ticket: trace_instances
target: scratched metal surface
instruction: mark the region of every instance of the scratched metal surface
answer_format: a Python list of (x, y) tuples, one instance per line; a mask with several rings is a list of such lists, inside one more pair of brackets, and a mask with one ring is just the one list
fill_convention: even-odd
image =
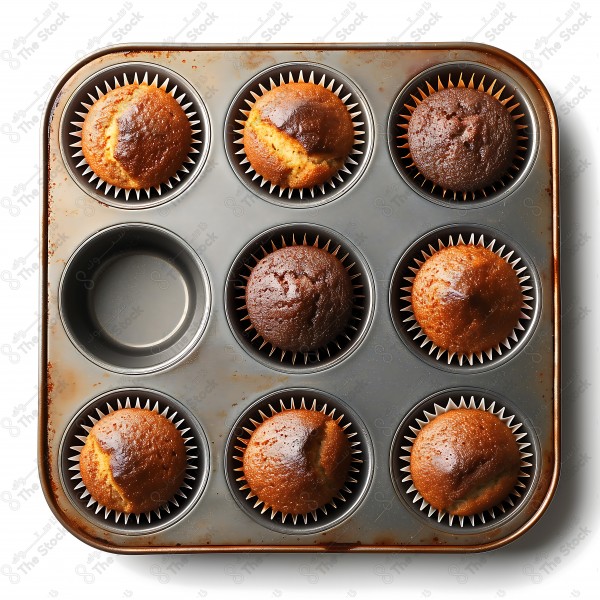
[[(509, 60), (476, 47), (398, 46), (391, 48), (266, 49), (200, 48), (115, 52), (84, 63), (56, 94), (48, 130), (48, 192), (45, 201), (48, 212), (45, 255), (48, 294), (41, 302), (47, 313), (45, 337), (42, 391), (42, 453), (48, 458), (41, 467), (52, 507), (75, 535), (109, 549), (201, 550), (219, 546), (251, 547), (280, 546), (339, 549), (386, 547), (401, 550), (474, 547), (502, 540), (528, 523), (547, 499), (554, 471), (556, 414), (554, 337), (553, 184), (552, 127), (544, 97), (529, 78)], [(213, 297), (207, 329), (200, 343), (185, 359), (165, 371), (143, 375), (127, 375), (104, 370), (80, 354), (67, 337), (58, 312), (58, 286), (65, 264), (79, 245), (99, 229), (126, 222), (143, 222), (162, 226), (184, 239), (198, 254), (208, 271)], [(340, 364), (317, 373), (283, 374), (256, 361), (238, 344), (227, 323), (223, 302), (226, 275), (237, 254), (250, 239), (270, 227), (292, 222), (310, 222), (332, 228), (350, 239), (364, 255), (375, 279), (375, 308), (371, 327), (357, 350)], [(428, 365), (408, 350), (395, 331), (389, 314), (388, 293), (391, 275), (402, 253), (419, 237), (432, 229), (449, 224), (473, 223), (494, 228), (517, 242), (534, 262), (541, 288), (541, 316), (527, 344), (516, 356), (496, 368), (473, 372), (451, 373)], [(87, 196), (71, 179), (60, 155), (58, 126), (65, 104), (79, 83), (98, 70), (116, 63), (141, 60), (170, 67), (192, 83), (207, 107), (213, 135), (206, 165), (194, 183), (179, 197), (161, 206), (132, 211), (106, 206)], [(504, 200), (478, 208), (449, 208), (426, 201), (406, 186), (394, 168), (387, 145), (387, 122), (391, 106), (402, 87), (421, 70), (449, 60), (474, 60), (502, 70), (516, 81), (531, 100), (539, 126), (539, 150), (531, 171), (525, 182)], [(137, 536), (118, 535), (93, 526), (76, 511), (61, 486), (58, 467), (59, 443), (69, 421), (84, 404), (104, 392), (123, 387), (143, 387), (161, 391), (183, 402), (199, 421), (207, 435), (211, 455), (209, 480), (200, 500), (184, 519), (156, 534)], [(230, 169), (223, 141), (223, 124), (231, 101), (248, 79), (271, 65), (291, 61), (308, 61), (325, 64), (344, 73), (361, 88), (374, 115), (374, 152), (361, 179), (343, 196), (320, 207), (297, 209), (273, 205), (251, 194)], [(287, 387), (313, 387), (338, 396), (360, 415), (373, 441), (374, 473), (363, 502), (348, 519), (328, 531), (307, 535), (286, 535), (266, 528), (240, 511), (225, 482), (223, 452), (231, 428), (244, 409), (263, 395)], [(530, 422), (541, 446), (536, 466), (538, 484), (524, 508), (505, 524), (482, 532), (453, 532), (428, 523), (411, 512), (397, 496), (389, 474), (389, 451), (397, 426), (417, 402), (441, 390), (466, 386), (480, 388), (508, 398)]]

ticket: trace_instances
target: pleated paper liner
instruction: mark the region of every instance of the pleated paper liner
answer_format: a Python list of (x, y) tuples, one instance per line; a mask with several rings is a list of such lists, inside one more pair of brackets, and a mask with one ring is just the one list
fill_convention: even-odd
[[(371, 155), (373, 143), (373, 119), (365, 97), (355, 84), (343, 74), (322, 65), (307, 62), (279, 64), (264, 71), (250, 80), (238, 93), (228, 111), (225, 126), (225, 145), (229, 161), (236, 175), (249, 190), (263, 199), (279, 205), (298, 208), (321, 205), (337, 198), (350, 189), (359, 178), (366, 166)], [(304, 82), (317, 84), (328, 89), (341, 99), (346, 106), (352, 119), (355, 135), (353, 148), (343, 167), (325, 183), (309, 188), (294, 189), (275, 185), (257, 173), (246, 157), (243, 145), (243, 134), (244, 124), (251, 109), (257, 99), (271, 89), (292, 82)]]
[[(80, 410), (68, 426), (61, 442), (60, 456), (61, 476), (62, 483), (71, 501), (82, 515), (95, 525), (112, 532), (127, 535), (141, 535), (155, 532), (170, 526), (187, 514), (197, 502), (206, 484), (209, 470), (209, 450), (204, 432), (191, 413), (173, 398), (155, 391), (142, 389), (123, 389), (109, 392), (97, 397)], [(187, 467), (183, 484), (172, 498), (154, 511), (139, 514), (118, 512), (105, 507), (94, 499), (86, 488), (80, 475), (79, 458), (89, 432), (95, 423), (108, 414), (124, 408), (140, 408), (153, 411), (164, 416), (174, 424), (183, 437), (187, 456)]]
[[(373, 461), (370, 438), (364, 425), (356, 413), (338, 398), (318, 390), (298, 388), (273, 392), (254, 403), (243, 413), (234, 425), (227, 441), (225, 463), (227, 479), (230, 490), (240, 508), (254, 520), (269, 529), (288, 534), (311, 534), (333, 527), (348, 517), (356, 508), (366, 493), (372, 475)], [(245, 481), (242, 464), (245, 448), (254, 430), (264, 421), (276, 414), (291, 409), (318, 411), (330, 416), (343, 429), (351, 444), (351, 462), (346, 482), (335, 497), (326, 505), (302, 515), (283, 514), (266, 505), (252, 491)]]
[[(302, 223), (277, 226), (264, 232), (249, 242), (236, 258), (229, 272), (226, 285), (225, 304), (229, 324), (240, 345), (255, 359), (272, 368), (290, 373), (316, 371), (333, 366), (351, 354), (363, 339), (370, 324), (374, 305), (374, 287), (371, 273), (365, 259), (354, 245), (339, 233), (322, 226)], [(251, 271), (262, 258), (280, 248), (295, 245), (310, 245), (326, 250), (339, 259), (350, 276), (354, 291), (354, 300), (351, 316), (343, 332), (323, 347), (305, 352), (293, 352), (282, 350), (263, 339), (255, 330), (249, 318), (245, 302), (245, 286)]]
[[(121, 208), (146, 208), (165, 203), (183, 192), (195, 179), (205, 163), (210, 142), (210, 131), (208, 114), (202, 101), (190, 83), (177, 73), (164, 67), (148, 63), (131, 62), (112, 66), (97, 73), (89, 78), (77, 89), (65, 108), (61, 122), (61, 148), (64, 160), (74, 180), (87, 194), (106, 204)], [(106, 182), (89, 168), (81, 148), (81, 130), (88, 111), (98, 99), (113, 89), (133, 83), (145, 83), (162, 89), (174, 97), (184, 110), (192, 129), (192, 144), (188, 156), (177, 172), (166, 181), (155, 187), (140, 190), (124, 189)]]
[[(393, 274), (390, 289), (390, 309), (393, 323), (402, 340), (420, 358), (439, 368), (456, 372), (479, 370), (495, 367), (514, 356), (522, 347), (533, 331), (539, 314), (539, 285), (533, 264), (523, 251), (515, 243), (496, 231), (476, 225), (465, 224), (443, 227), (427, 234), (412, 244), (402, 257)], [(476, 245), (488, 248), (506, 261), (517, 274), (523, 297), (520, 316), (512, 332), (499, 345), (474, 353), (458, 353), (437, 346), (425, 333), (414, 316), (411, 300), (412, 283), (418, 270), (427, 259), (440, 250), (453, 245)]]
[[(439, 204), (460, 208), (468, 208), (482, 206), (504, 198), (513, 191), (525, 178), (533, 163), (537, 152), (538, 136), (537, 122), (531, 105), (526, 95), (511, 78), (504, 73), (478, 63), (470, 62), (451, 62), (435, 66), (419, 74), (404, 87), (393, 104), (388, 125), (388, 139), (391, 156), (399, 173), (408, 185), (420, 195)], [(412, 160), (407, 138), (408, 124), (414, 110), (424, 99), (440, 90), (453, 87), (476, 89), (497, 99), (509, 112), (515, 124), (517, 135), (517, 149), (512, 163), (507, 172), (490, 185), (477, 191), (461, 192), (445, 189), (426, 178), (419, 170)]]
[[(399, 496), (408, 507), (422, 518), (442, 528), (459, 533), (474, 533), (483, 529), (494, 527), (515, 515), (526, 502), (527, 495), (534, 489), (537, 478), (537, 442), (534, 434), (522, 416), (504, 400), (491, 393), (487, 394), (482, 391), (463, 389), (465, 390), (450, 390), (438, 393), (417, 404), (402, 422), (393, 440), (390, 458), (390, 465), (393, 483)], [(419, 431), (428, 423), (439, 415), (458, 408), (473, 410), (483, 410), (495, 415), (511, 429), (520, 450), (521, 466), (516, 485), (506, 498), (497, 505), (481, 513), (469, 516), (457, 516), (435, 509), (422, 497), (413, 484), (410, 469), (410, 456), (413, 444)]]

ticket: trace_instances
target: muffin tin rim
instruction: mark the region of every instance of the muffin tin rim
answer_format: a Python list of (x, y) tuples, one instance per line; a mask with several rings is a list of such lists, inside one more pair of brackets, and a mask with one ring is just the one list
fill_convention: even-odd
[[(396, 427), (388, 455), (388, 469), (394, 491), (409, 513), (436, 530), (461, 536), (484, 534), (495, 528), (505, 525), (524, 510), (535, 493), (540, 478), (542, 460), (539, 439), (536, 431), (526, 414), (516, 407), (515, 403), (509, 400), (501, 393), (468, 385), (441, 389), (417, 401), (405, 414)], [(429, 404), (446, 404), (450, 397), (457, 403), (462, 395), (468, 401), (471, 396), (475, 396), (477, 406), (482, 399), (500, 404), (521, 423), (529, 438), (532, 456), (529, 460), (532, 462), (531, 472), (526, 489), (519, 500), (517, 506), (510, 510), (508, 514), (501, 514), (485, 523), (480, 523), (470, 527), (460, 527), (437, 521), (436, 515), (429, 516), (419, 508), (418, 503), (414, 503), (403, 488), (402, 478), (399, 467), (403, 465), (399, 453), (403, 435), (409, 424), (423, 414)]]
[[(540, 321), (543, 308), (543, 297), (540, 277), (535, 264), (519, 242), (515, 241), (511, 236), (493, 227), (475, 223), (455, 223), (446, 224), (427, 231), (407, 246), (396, 262), (392, 272), (389, 285), (387, 307), (395, 332), (412, 354), (426, 364), (444, 371), (457, 374), (462, 373), (478, 373), (487, 372), (503, 366), (520, 353), (534, 335)], [(506, 244), (521, 258), (530, 272), (532, 288), (529, 292), (534, 298), (531, 316), (520, 339), (509, 349), (504, 349), (501, 356), (496, 355), (480, 364), (466, 364), (462, 365), (452, 364), (430, 357), (426, 349), (422, 349), (415, 340), (407, 340), (407, 332), (402, 326), (401, 317), (394, 309), (394, 304), (397, 299), (394, 294), (400, 291), (400, 286), (397, 280), (402, 278), (401, 266), (403, 262), (417, 251), (423, 249), (424, 240), (435, 235), (446, 233), (444, 237), (463, 235), (463, 240), (472, 234), (475, 234), (476, 242), (482, 233), (496, 240), (501, 245)], [(453, 231), (458, 229), (463, 231)]]
[[(184, 403), (176, 399), (169, 394), (152, 388), (131, 386), (111, 389), (90, 398), (80, 406), (64, 427), (60, 438), (57, 458), (60, 483), (70, 503), (83, 518), (88, 526), (97, 527), (112, 534), (130, 538), (154, 534), (176, 525), (190, 515), (201, 500), (207, 488), (210, 477), (211, 454), (210, 445), (205, 430), (193, 411), (187, 408)], [(188, 425), (192, 428), (197, 443), (198, 461), (203, 464), (204, 469), (198, 468), (198, 473), (196, 489), (190, 492), (189, 500), (183, 508), (174, 508), (164, 519), (160, 519), (154, 524), (148, 523), (141, 529), (127, 531), (127, 525), (120, 523), (114, 523), (97, 524), (90, 516), (89, 511), (79, 505), (73, 496), (76, 492), (69, 484), (70, 479), (63, 466), (63, 462), (70, 451), (66, 446), (69, 433), (76, 427), (77, 421), (88, 414), (97, 403), (116, 402), (117, 395), (122, 393), (125, 398), (128, 394), (141, 396), (147, 394), (155, 397), (151, 405), (161, 401), (164, 405), (176, 410), (177, 414), (186, 420)]]
[[(59, 277), (57, 300), (59, 319), (70, 342), (83, 357), (98, 367), (111, 372), (126, 375), (149, 375), (167, 370), (177, 365), (194, 351), (201, 342), (208, 328), (210, 318), (213, 308), (213, 294), (211, 280), (207, 269), (200, 257), (190, 244), (180, 236), (167, 228), (153, 223), (138, 221), (133, 222), (127, 221), (112, 224), (96, 231), (81, 242), (70, 255)], [(181, 247), (188, 255), (196, 266), (204, 287), (205, 307), (197, 330), (188, 344), (174, 356), (153, 366), (147, 367), (128, 368), (110, 363), (98, 357), (80, 344), (64, 316), (64, 307), (63, 294), (67, 273), (80, 252), (97, 238), (110, 231), (127, 228), (152, 229), (169, 238)]]
[[(505, 200), (524, 183), (533, 167), (538, 157), (540, 143), (539, 124), (538, 115), (528, 95), (513, 78), (499, 69), (470, 59), (462, 61), (458, 60), (447, 61), (430, 66), (418, 73), (402, 86), (390, 105), (386, 128), (388, 152), (397, 172), (408, 187), (422, 198), (445, 208), (471, 210), (469, 209), (485, 208), (499, 201)], [(529, 149), (530, 155), (526, 159), (521, 169), (510, 182), (491, 197), (472, 200), (458, 200), (438, 198), (424, 189), (431, 180), (425, 179), (424, 185), (417, 184), (415, 179), (410, 177), (399, 156), (394, 132), (397, 128), (398, 110), (404, 106), (399, 106), (401, 99), (420, 81), (424, 82), (429, 74), (434, 73), (438, 70), (449, 69), (463, 65), (472, 66), (474, 70), (479, 69), (492, 71), (498, 74), (498, 79), (503, 84), (509, 84), (519, 91), (531, 120), (531, 145)]]
[[(364, 342), (370, 331), (373, 323), (376, 310), (377, 298), (376, 286), (370, 265), (362, 252), (347, 236), (328, 226), (306, 222), (287, 222), (276, 225), (260, 232), (249, 240), (236, 255), (227, 272), (224, 282), (224, 290), (223, 299), (228, 327), (239, 346), (245, 351), (246, 355), (273, 370), (294, 375), (301, 375), (321, 372), (336, 367), (351, 357), (357, 348)], [(308, 366), (301, 364), (289, 366), (284, 363), (273, 360), (268, 356), (262, 355), (258, 349), (255, 353), (250, 353), (250, 341), (241, 338), (231, 317), (229, 305), (235, 299), (229, 297), (234, 293), (229, 290), (235, 266), (248, 251), (253, 246), (263, 237), (267, 238), (267, 243), (273, 239), (273, 235), (278, 231), (285, 228), (296, 228), (301, 229), (305, 227), (319, 230), (319, 232), (331, 232), (349, 244), (347, 249), (353, 252), (365, 268), (364, 276), (365, 280), (365, 288), (369, 291), (365, 295), (365, 299), (371, 301), (366, 304), (364, 316), (364, 324), (361, 328), (358, 335), (329, 362), (318, 363), (314, 366)]]
[[(209, 112), (197, 88), (184, 75), (168, 66), (146, 61), (133, 60), (109, 64), (89, 75), (78, 85), (74, 89), (64, 106), (58, 126), (58, 143), (62, 160), (71, 179), (85, 195), (95, 201), (117, 209), (128, 210), (144, 210), (158, 207), (175, 200), (188, 191), (193, 185), (206, 165), (212, 144), (212, 129)], [(171, 74), (182, 81), (187, 88), (185, 91), (198, 106), (199, 112), (198, 116), (200, 120), (205, 139), (201, 145), (197, 163), (190, 168), (190, 174), (185, 181), (173, 185), (173, 189), (168, 189), (153, 199), (149, 198), (127, 201), (113, 197), (108, 194), (101, 194), (89, 181), (83, 181), (83, 176), (72, 168), (70, 157), (63, 141), (63, 131), (71, 124), (66, 122), (71, 108), (78, 93), (92, 83), (96, 79), (100, 79), (105, 72), (122, 67), (144, 70), (153, 70), (171, 80)], [(103, 84), (103, 79), (98, 85)]]

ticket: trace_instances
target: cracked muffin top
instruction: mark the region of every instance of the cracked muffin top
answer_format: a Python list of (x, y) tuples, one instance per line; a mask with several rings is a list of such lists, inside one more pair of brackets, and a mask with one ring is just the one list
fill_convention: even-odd
[(437, 416), (419, 431), (411, 449), (410, 468), (414, 486), (427, 502), (437, 510), (459, 516), (475, 515), (498, 505), (510, 494), (517, 482), (521, 463), (519, 447), (512, 430), (495, 415), (482, 410), (461, 408), (452, 410)]
[(249, 318), (255, 330), (265, 341), (282, 350), (297, 352), (308, 352), (325, 346), (343, 332), (350, 318), (353, 304), (353, 289), (349, 274), (339, 259), (327, 251), (314, 246), (297, 245), (285, 247), (268, 254), (253, 268), (246, 285), (245, 299)]
[(257, 173), (273, 184), (285, 188), (308, 188), (325, 183), (342, 167), (354, 144), (354, 127), (348, 109), (336, 94), (322, 86), (313, 83), (291, 82), (272, 89), (256, 100), (244, 125), (243, 136), (244, 150), (250, 163)]
[(83, 482), (93, 498), (108, 509), (126, 513), (145, 513), (157, 509), (171, 499), (183, 483), (187, 462), (185, 444), (181, 434), (174, 424), (164, 416), (154, 411), (138, 408), (123, 408), (110, 413), (98, 421), (89, 432), (80, 456), (80, 471)]
[(191, 125), (183, 109), (172, 95), (160, 88), (143, 83), (126, 85), (114, 89), (98, 99), (92, 106), (86, 116), (82, 128), (82, 151), (92, 171), (106, 182), (124, 189), (145, 189), (165, 183), (179, 170), (190, 152), (192, 140)]
[(339, 424), (328, 415), (309, 409), (291, 409), (276, 414), (262, 422), (251, 435), (243, 455), (243, 473), (251, 493), (264, 503), (264, 508), (285, 514), (297, 515), (306, 514), (324, 506), (337, 496), (346, 481), (351, 461), (351, 447), (348, 438)]
[(516, 127), (509, 111), (495, 98), (482, 91), (466, 88), (449, 88), (433, 93), (422, 101), (413, 112), (408, 124), (408, 142), (411, 156), (415, 165), (425, 178), (447, 190), (462, 192), (481, 190), (499, 180), (507, 173), (514, 159), (517, 145)]
[(412, 284), (411, 301), (415, 318), (429, 339), (442, 349), (465, 354), (476, 353), (489, 350), (506, 340), (518, 324), (523, 304), (523, 295), (516, 271), (502, 258), (484, 246), (461, 244), (456, 246), (449, 246), (435, 253), (424, 262), (417, 272)]

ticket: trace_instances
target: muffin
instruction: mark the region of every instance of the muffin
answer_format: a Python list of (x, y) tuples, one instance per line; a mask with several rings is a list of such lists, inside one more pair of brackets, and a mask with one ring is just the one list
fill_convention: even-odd
[(412, 283), (411, 300), (414, 315), (420, 327), (432, 342), (442, 349), (461, 354), (479, 353), (494, 348), (507, 339), (518, 324), (523, 304), (523, 296), (518, 277), (514, 269), (502, 258), (484, 246), (461, 244), (444, 248), (430, 256), (418, 270)]
[(271, 183), (282, 188), (309, 188), (325, 183), (342, 168), (354, 145), (354, 128), (350, 114), (341, 99), (323, 86), (311, 83), (291, 82), (272, 89), (256, 100), (249, 113), (243, 129), (243, 145), (248, 160), (256, 172)]
[(342, 428), (331, 416), (310, 409), (291, 409), (275, 414), (261, 423), (251, 435), (243, 455), (243, 474), (251, 494), (264, 504), (264, 508), (287, 515), (304, 515), (323, 507), (337, 496), (347, 479), (351, 461), (351, 445)]
[(143, 83), (126, 85), (114, 89), (98, 99), (91, 107), (85, 118), (81, 131), (82, 151), (91, 170), (107, 183), (125, 189), (145, 189), (165, 183), (180, 169), (191, 149), (192, 137), (191, 125), (183, 109), (173, 97), (161, 88)]
[(512, 430), (495, 415), (483, 410), (460, 408), (440, 414), (422, 428), (418, 433), (412, 447), (410, 458), (410, 470), (413, 484), (417, 490), (430, 505), (439, 511), (458, 516), (470, 516), (488, 510), (501, 503), (511, 492), (517, 483), (521, 463), (519, 447)]
[(126, 513), (146, 513), (157, 509), (171, 499), (183, 484), (187, 462), (185, 444), (182, 436), (173, 423), (162, 415), (150, 410), (138, 408), (124, 408), (113, 412), (100, 419), (90, 431), (80, 455), (80, 472), (84, 485), (94, 499), (108, 509)]
[(409, 120), (407, 137), (410, 154), (415, 166), (425, 178), (447, 190), (466, 192), (481, 190), (500, 180), (509, 170), (513, 162), (517, 148), (517, 130), (510, 112), (495, 98), (480, 90), (461, 87), (439, 90), (426, 97), (416, 106)]
[(353, 305), (353, 289), (350, 276), (340, 260), (327, 251), (314, 246), (294, 245), (278, 249), (261, 259), (251, 272), (246, 285), (245, 298), (249, 320), (256, 331), (265, 341), (282, 350), (296, 352), (307, 352), (325, 346), (343, 332), (350, 318)]

